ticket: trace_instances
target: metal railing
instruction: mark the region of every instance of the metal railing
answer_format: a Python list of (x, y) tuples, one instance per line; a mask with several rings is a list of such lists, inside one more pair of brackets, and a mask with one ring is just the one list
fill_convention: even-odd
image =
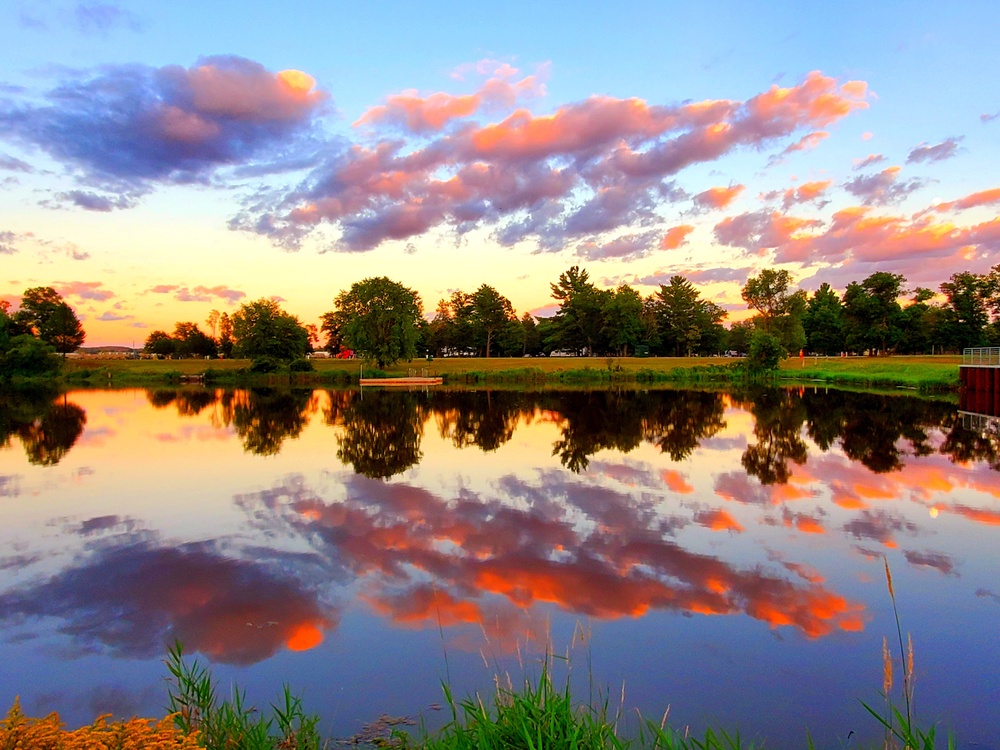
[(963, 349), (963, 366), (969, 366), (977, 365), (988, 366), (1000, 366), (1000, 347), (976, 347)]
[(993, 436), (1000, 437), (1000, 417), (963, 411), (959, 411), (963, 427), (967, 430), (981, 434), (985, 438), (991, 435)]

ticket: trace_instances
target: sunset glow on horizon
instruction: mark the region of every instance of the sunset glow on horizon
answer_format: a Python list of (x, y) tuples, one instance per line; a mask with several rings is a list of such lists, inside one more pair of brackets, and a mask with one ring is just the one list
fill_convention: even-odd
[(943, 8), (925, 3), (848, 3), (833, 13), (783, 2), (759, 8), (723, 1), (709, 15), (679, 4), (589, 5), (572, 14), (517, 2), (497, 12), (439, 0), (430, 6), (316, 7), (290, 14), (246, 5), (59, 0), (37, 5), (17, 0), (0, 11), (0, 19), (15, 32), (0, 59), (0, 298), (16, 305), (27, 287), (52, 286), (75, 308), (87, 332), (86, 345), (142, 345), (149, 333), (188, 320), (202, 325), (212, 309), (231, 313), (243, 302), (272, 297), (304, 323), (316, 324), (341, 290), (364, 278), (386, 275), (419, 292), (427, 316), (452, 292), (490, 284), (510, 299), (518, 313), (552, 314), (551, 282), (572, 265), (583, 266), (600, 288), (629, 284), (645, 297), (679, 273), (736, 321), (749, 316), (739, 291), (747, 278), (765, 268), (784, 268), (808, 292), (827, 281), (838, 291), (878, 270), (905, 275), (908, 287), (936, 288), (956, 271), (986, 272), (1000, 260), (999, 83), (987, 73), (999, 63), (992, 32), (1000, 23), (1000, 6), (982, 1)]

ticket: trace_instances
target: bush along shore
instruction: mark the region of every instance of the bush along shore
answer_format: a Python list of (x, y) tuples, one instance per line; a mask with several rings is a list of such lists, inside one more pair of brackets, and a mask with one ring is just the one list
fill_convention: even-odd
[(513, 384), (536, 385), (592, 385), (670, 383), (680, 384), (761, 382), (778, 384), (821, 383), (859, 388), (906, 388), (926, 392), (958, 391), (960, 357), (954, 355), (832, 358), (809, 357), (781, 359), (775, 367), (756, 367), (744, 358), (583, 358), (567, 357), (515, 358), (452, 358), (401, 362), (381, 370), (357, 360), (298, 359), (288, 362), (264, 358), (257, 360), (67, 360), (59, 381), (67, 387), (111, 387), (173, 385), (184, 383), (230, 386), (287, 383), (296, 384), (357, 385), (361, 379), (411, 376), (441, 377), (446, 385)]
[[(699, 735), (667, 725), (666, 717), (626, 722), (625, 709), (605, 698), (582, 703), (573, 697), (568, 683), (559, 688), (552, 677), (553, 656), (543, 658), (539, 676), (517, 687), (498, 679), (492, 699), (484, 700), (478, 695), (456, 701), (447, 684), (442, 687), (450, 716), (444, 726), (433, 733), (420, 728), (412, 734), (403, 727), (415, 725), (413, 719), (382, 716), (353, 737), (339, 740), (322, 736), (319, 716), (306, 711), (301, 700), (286, 685), (276, 702), (262, 709), (249, 705), (241, 688), (234, 684), (228, 699), (223, 699), (209, 670), (195, 660), (185, 659), (179, 643), (170, 649), (166, 663), (169, 671), (169, 715), (162, 720), (140, 719), (110, 721), (108, 716), (98, 717), (93, 724), (76, 730), (64, 730), (57, 713), (40, 719), (26, 717), (17, 700), (0, 724), (0, 747), (48, 750), (137, 750), (151, 748), (162, 750), (324, 750), (341, 745), (428, 750), (469, 750), (519, 748), (542, 750), (764, 750), (766, 739), (742, 737), (738, 731), (709, 728)], [(952, 738), (940, 741), (933, 726), (923, 730), (911, 719), (908, 691), (904, 708), (897, 708), (888, 697), (889, 682), (885, 688), (885, 713), (865, 705), (886, 736), (876, 745), (884, 750), (931, 750), (956, 747)], [(813, 748), (812, 738), (805, 736), (801, 747)], [(905, 691), (912, 690), (912, 682), (904, 677)]]

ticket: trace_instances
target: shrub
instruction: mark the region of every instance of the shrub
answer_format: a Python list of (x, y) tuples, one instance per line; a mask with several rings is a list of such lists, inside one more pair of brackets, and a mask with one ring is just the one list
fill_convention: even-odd
[(249, 370), (252, 374), (269, 374), (278, 372), (281, 367), (280, 361), (272, 357), (266, 356), (261, 356), (252, 360)]
[(303, 358), (292, 359), (288, 366), (291, 373), (301, 372), (312, 372), (316, 369), (310, 360)]
[(751, 336), (749, 348), (745, 362), (745, 366), (750, 374), (759, 374), (777, 370), (781, 359), (786, 355), (780, 340), (776, 337), (763, 331), (757, 330)]

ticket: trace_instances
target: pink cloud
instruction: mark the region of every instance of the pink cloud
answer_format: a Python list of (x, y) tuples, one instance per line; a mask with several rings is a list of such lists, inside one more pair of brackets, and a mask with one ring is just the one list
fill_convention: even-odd
[(655, 234), (651, 232), (640, 234), (632, 234), (619, 237), (607, 242), (599, 243), (590, 241), (581, 243), (577, 249), (577, 254), (589, 260), (626, 259), (635, 259), (647, 256), (657, 245)]
[(886, 157), (880, 154), (875, 154), (873, 153), (862, 159), (856, 160), (854, 167), (855, 171), (886, 161)]
[(445, 225), (460, 234), (478, 227), (492, 227), (502, 245), (534, 238), (542, 250), (561, 249), (577, 239), (594, 243), (593, 234), (658, 222), (657, 206), (682, 194), (664, 181), (689, 165), (714, 160), (740, 147), (757, 148), (833, 122), (866, 105), (867, 88), (863, 81), (843, 84), (814, 71), (798, 86), (773, 88), (745, 101), (710, 100), (673, 106), (652, 105), (642, 100), (595, 96), (539, 116), (522, 107), (498, 122), (483, 125), (467, 122), (440, 135), (435, 129), (471, 110), (473, 102), (449, 96), (397, 99), (362, 117), (375, 127), (381, 122), (408, 123), (433, 136), (416, 148), (402, 140), (382, 140), (371, 146), (355, 145), (315, 172), (305, 184), (280, 201), (280, 209), (247, 212), (233, 219), (231, 227), (266, 234), (285, 247), (295, 247), (320, 223), (334, 224), (342, 233), (335, 248), (344, 251), (367, 251), (388, 240), (406, 240)]
[[(493, 75), (474, 94), (454, 95), (439, 91), (422, 97), (416, 90), (409, 90), (387, 97), (385, 104), (370, 108), (354, 123), (354, 127), (386, 124), (395, 125), (416, 133), (439, 131), (453, 120), (468, 117), (482, 109), (511, 108), (520, 100), (535, 98), (544, 95), (545, 87), (539, 75), (530, 75), (518, 80), (512, 80), (519, 72), (507, 64), (498, 64), (490, 71)], [(477, 72), (488, 70), (489, 66), (477, 67)]]
[(65, 298), (74, 298), (89, 300), (103, 301), (115, 297), (114, 293), (106, 289), (102, 289), (103, 282), (87, 282), (75, 281), (55, 284), (52, 286), (59, 294)]

